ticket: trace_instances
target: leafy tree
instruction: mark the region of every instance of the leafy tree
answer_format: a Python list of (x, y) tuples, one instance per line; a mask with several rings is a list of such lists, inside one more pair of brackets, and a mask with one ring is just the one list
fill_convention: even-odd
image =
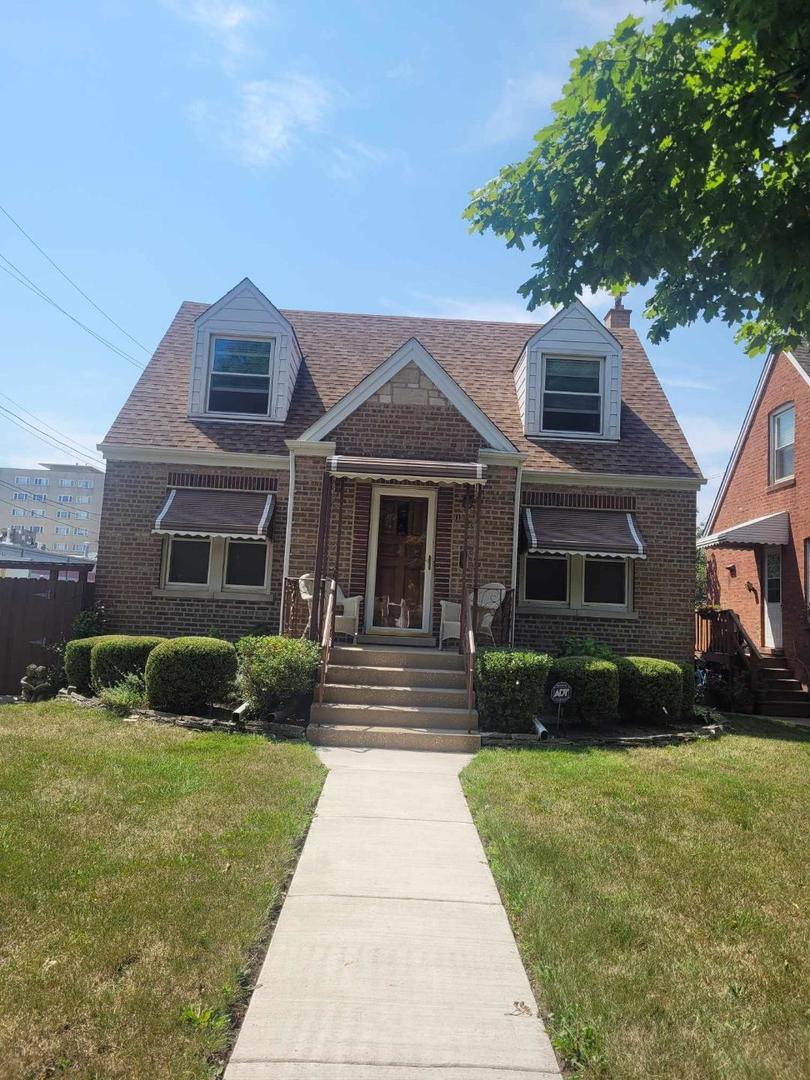
[(810, 4), (805, 0), (694, 0), (688, 8), (677, 0), (664, 0), (665, 18), (646, 29), (639, 18), (626, 18), (608, 40), (578, 51), (552, 123), (535, 135), (535, 146), (524, 161), (504, 167), (496, 178), (474, 193), (465, 214), (475, 231), (490, 230), (521, 250), (527, 243), (542, 250), (533, 274), (519, 290), (533, 308), (542, 303), (565, 304), (585, 288), (619, 291), (635, 284), (655, 283), (644, 314), (652, 320), (650, 339), (659, 343), (676, 326), (717, 318), (741, 326), (738, 336), (752, 355), (772, 344), (793, 346), (810, 327)]

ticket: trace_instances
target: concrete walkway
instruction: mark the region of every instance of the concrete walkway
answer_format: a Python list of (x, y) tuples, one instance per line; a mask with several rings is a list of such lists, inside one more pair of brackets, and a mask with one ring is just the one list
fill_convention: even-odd
[(551, 1080), (560, 1074), (457, 777), (468, 755), (332, 748), (318, 751), (330, 772), (224, 1080)]

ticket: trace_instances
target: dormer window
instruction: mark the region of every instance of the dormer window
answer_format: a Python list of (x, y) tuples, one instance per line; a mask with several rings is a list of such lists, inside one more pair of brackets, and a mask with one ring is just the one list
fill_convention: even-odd
[(603, 360), (543, 356), (542, 391), (542, 412), (541, 431), (546, 432), (583, 433), (593, 435), (601, 434), (602, 428), (603, 399), (602, 384)]
[(268, 416), (272, 399), (272, 387), (274, 339), (255, 340), (221, 337), (211, 337), (211, 362), (207, 412), (234, 415)]

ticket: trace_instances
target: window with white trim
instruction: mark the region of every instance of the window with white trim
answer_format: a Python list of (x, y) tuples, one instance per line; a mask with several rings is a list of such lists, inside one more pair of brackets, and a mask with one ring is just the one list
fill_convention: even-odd
[(90, 496), (81, 495), (76, 498), (77, 503), (84, 505), (90, 504), (92, 500)]
[(65, 543), (60, 542), (53, 545), (53, 551), (61, 551), (63, 552), (68, 550), (69, 545)]
[(173, 536), (166, 538), (162, 587), (167, 590), (201, 590), (217, 594), (265, 593), (269, 590), (272, 547), (267, 540), (246, 540), (216, 537), (210, 538), (192, 538)]
[(28, 494), (21, 492), (13, 492), (13, 501), (26, 501), (28, 498)]
[(35, 493), (30, 496), (34, 502), (46, 502), (46, 495)]
[(71, 512), (64, 510), (56, 510), (56, 517), (59, 519), (69, 519), (71, 516)]
[(597, 435), (602, 433), (603, 393), (603, 378), (604, 360), (600, 358), (584, 358), (543, 356), (542, 372), (541, 430), (545, 433), (579, 433)]
[(31, 517), (45, 518), (46, 514), (44, 509), (31, 509)]
[(44, 531), (42, 526), (34, 525), (36, 526), (31, 526), (30, 531), (34, 534), (40, 534)]
[(70, 530), (69, 527), (61, 526), (56, 526), (54, 531), (56, 535), (62, 535), (66, 536), (70, 534)]
[(74, 487), (75, 483), (74, 479), (64, 478), (60, 478), (58, 482), (58, 486), (65, 488), (70, 487)]
[(73, 528), (73, 536), (88, 536), (90, 531), (86, 528)]
[(74, 517), (79, 520), (87, 520), (89, 517), (89, 513), (86, 511), (80, 511), (75, 511)]
[(26, 517), (27, 511), (22, 508), (18, 508), (14, 507), (16, 508), (12, 508), (12, 516), (19, 517)]
[(57, 496), (57, 500), (59, 503), (66, 504), (72, 503), (74, 497), (71, 495), (62, 494)]
[(76, 487), (84, 489), (92, 489), (94, 486), (94, 481), (85, 479), (81, 479), (76, 481)]
[(770, 416), (770, 482), (773, 483), (792, 478), (794, 474), (795, 446), (795, 406), (791, 403), (773, 412)]
[(16, 476), (14, 482), (17, 485), (27, 485), (31, 483), (31, 478), (27, 476)]
[(525, 553), (522, 557), (519, 595), (521, 604), (527, 607), (556, 608), (597, 615), (601, 612), (619, 614), (632, 612), (633, 559), (623, 557), (568, 554)]
[(207, 405), (207, 412), (231, 415), (266, 416), (271, 412), (273, 371), (274, 339), (254, 340), (214, 336), (211, 340), (211, 350)]
[(48, 486), (48, 482), (49, 482), (47, 477), (38, 476), (33, 478), (33, 484), (37, 486)]

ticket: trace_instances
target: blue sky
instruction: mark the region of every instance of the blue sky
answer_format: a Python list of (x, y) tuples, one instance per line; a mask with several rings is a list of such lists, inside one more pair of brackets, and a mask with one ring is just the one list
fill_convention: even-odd
[[(154, 346), (183, 298), (212, 302), (247, 274), (280, 307), (510, 319), (526, 318), (516, 288), (528, 275), (532, 255), (510, 252), (495, 238), (470, 236), (461, 217), (469, 191), (527, 152), (533, 132), (547, 121), (576, 47), (604, 36), (629, 11), (650, 10), (641, 0), (562, 0), (502, 7), (483, 2), (335, 3), (279, 0), (90, 0), (78, 4), (44, 0), (8, 9), (0, 42), (0, 80), (6, 105), (1, 203), (87, 294), (139, 342)], [(87, 448), (100, 441), (138, 372), (4, 273), (0, 275), (0, 316), (4, 328), (1, 391)], [(746, 358), (722, 324), (675, 331), (669, 343), (649, 353), (706, 475), (715, 477), (700, 498), (706, 511), (762, 365)], [(141, 361), (148, 356), (96, 312), (1, 215), (0, 252), (68, 311)], [(18, 430), (0, 415), (0, 464), (71, 459)], [(643, 289), (626, 300), (641, 334)], [(607, 301), (597, 296), (590, 304), (601, 316)]]

